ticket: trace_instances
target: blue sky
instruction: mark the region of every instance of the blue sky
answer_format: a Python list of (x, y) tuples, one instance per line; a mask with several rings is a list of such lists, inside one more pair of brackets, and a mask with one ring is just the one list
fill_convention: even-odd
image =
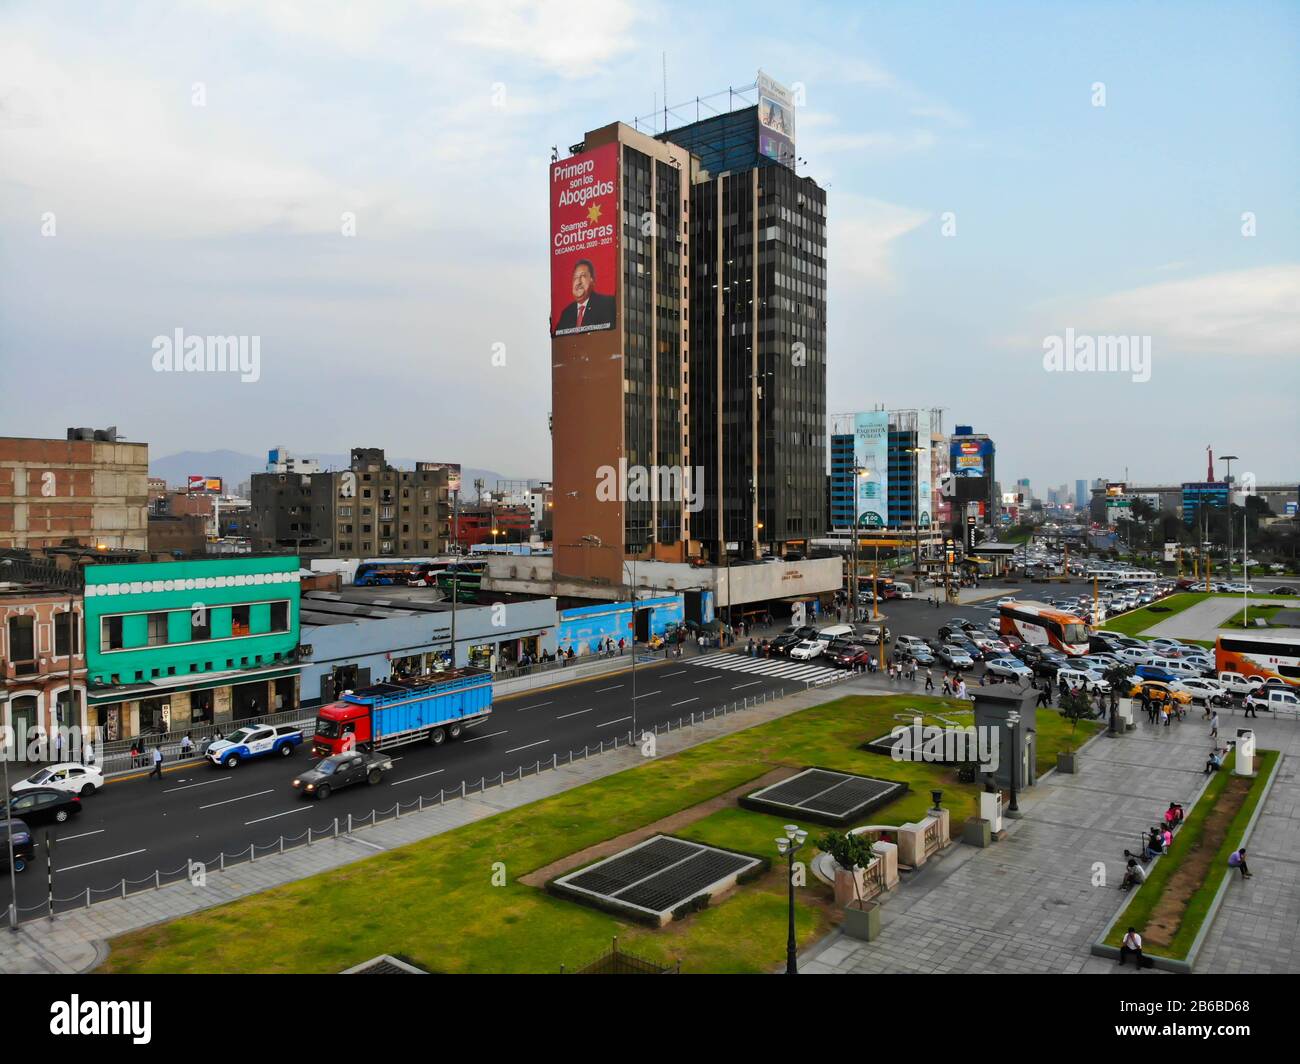
[[(1297, 480), (1300, 325), (1300, 157), (1300, 7), (1294, 4), (859, 4), (477, 3), (185, 0), (171, 3), (6, 3), (0, 14), (0, 433), (58, 436), (67, 425), (113, 424), (160, 455), (190, 449), (342, 451), (355, 444), (537, 476), (549, 471), (546, 168), (550, 146), (575, 143), (587, 129), (660, 106), (664, 51), (671, 102), (751, 83), (757, 68), (802, 89), (797, 142), (808, 172), (828, 187), (830, 411), (932, 405), (996, 438), (1003, 483), (1028, 475), (1037, 488), (1097, 475), (1169, 482), (1202, 475), (1206, 444), (1266, 482)], [(258, 381), (153, 372), (151, 340), (181, 327), (191, 334), (259, 335), (263, 368)], [(1065, 333), (1151, 337), (1151, 378), (1044, 371), (1043, 341)], [(356, 237), (341, 235), (342, 213), (355, 214)]]

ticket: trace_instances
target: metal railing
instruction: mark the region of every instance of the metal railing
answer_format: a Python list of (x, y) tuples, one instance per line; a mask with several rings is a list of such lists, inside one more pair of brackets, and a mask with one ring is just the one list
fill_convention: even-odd
[[(56, 895), (57, 868), (51, 874), (46, 846), (47, 899), (41, 904), (27, 907), (15, 906), (16, 915), (6, 914), (2, 926), (21, 925), (30, 913), (52, 920), (57, 913), (88, 908), (98, 902), (135, 895), (185, 881), (204, 887), (208, 875), (304, 846), (310, 846), (323, 840), (350, 836), (356, 831), (460, 800), (565, 766), (642, 742), (647, 735), (667, 734), (785, 698), (791, 691), (772, 690), (765, 693), (644, 728), (639, 737), (630, 732), (566, 754), (563, 758), (554, 753), (550, 762), (538, 759), (533, 766), (521, 765), (514, 770), (500, 772), (496, 781), (483, 775), (476, 785), (466, 780), (449, 790), (440, 788), (436, 795), (418, 795), (410, 802), (399, 801), (384, 811), (374, 809), (366, 816), (335, 817), (321, 828), (310, 827), (305, 832), (290, 837), (282, 836), (263, 844), (255, 843), (233, 853), (219, 852), (210, 860), (188, 860), (186, 864), (169, 871), (157, 870), (141, 879), (123, 879), (108, 888), (87, 887), (73, 896)], [(35, 862), (30, 862), (27, 874), (35, 871)]]

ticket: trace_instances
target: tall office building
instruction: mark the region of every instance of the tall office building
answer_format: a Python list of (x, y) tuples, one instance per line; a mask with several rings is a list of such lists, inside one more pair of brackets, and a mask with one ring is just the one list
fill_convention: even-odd
[(1086, 480), (1078, 479), (1075, 483), (1075, 497), (1074, 501), (1076, 511), (1081, 511), (1087, 508), (1089, 501), (1089, 494), (1088, 485)]
[(970, 425), (957, 425), (950, 439), (950, 459), (952, 467), (954, 496), (954, 525), (965, 525), (973, 516), (975, 525), (990, 525), (996, 521), (999, 507), (999, 493), (996, 480), (994, 443), (987, 434), (975, 433)]
[(569, 158), (551, 163), (551, 300), (555, 573), (596, 583), (624, 584), (626, 557), (715, 563), (802, 549), (824, 529), (826, 507), (825, 346), (825, 195), (815, 182), (794, 172), (792, 103), (782, 88), (761, 78), (750, 91), (733, 95), (743, 105), (653, 136), (619, 122), (588, 133)]

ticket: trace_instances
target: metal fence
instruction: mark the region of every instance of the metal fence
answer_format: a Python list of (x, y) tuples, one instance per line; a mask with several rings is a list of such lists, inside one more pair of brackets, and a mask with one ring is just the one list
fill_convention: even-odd
[[(327, 839), (349, 836), (359, 829), (371, 827), (486, 792), (567, 765), (643, 742), (646, 735), (656, 736), (691, 727), (784, 698), (790, 691), (775, 690), (642, 729), (639, 737), (631, 733), (568, 752), (563, 758), (554, 753), (550, 762), (538, 759), (533, 766), (521, 765), (514, 771), (499, 773), (496, 781), (484, 775), (476, 785), (463, 780), (459, 787), (398, 802), (386, 810), (373, 809), (367, 816), (335, 817), (319, 828), (312, 826), (296, 836), (282, 836), (232, 853), (220, 852), (206, 860), (189, 859), (183, 866), (166, 871), (159, 869), (141, 879), (124, 879), (108, 888), (87, 888), (72, 896), (57, 895), (58, 870), (50, 870), (49, 848), (46, 844), (47, 899), (39, 905), (17, 908), (16, 915), (6, 914), (3, 926), (43, 918), (53, 919), (57, 913), (87, 908), (98, 902), (143, 893), (185, 880), (203, 886), (208, 875)], [(37, 871), (30, 864), (25, 876)]]
[[(602, 975), (615, 974), (680, 974), (680, 960), (668, 965), (661, 964), (619, 948), (618, 938), (614, 937), (610, 949), (591, 962), (575, 970), (570, 974), (598, 974)], [(560, 968), (560, 974), (566, 974), (569, 970), (562, 964)]]

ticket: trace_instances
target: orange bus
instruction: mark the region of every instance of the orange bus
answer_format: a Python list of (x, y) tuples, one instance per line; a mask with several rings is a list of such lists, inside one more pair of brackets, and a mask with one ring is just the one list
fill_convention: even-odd
[(1257, 676), (1263, 679), (1279, 678), (1289, 685), (1300, 686), (1300, 640), (1269, 636), (1243, 635), (1220, 635), (1215, 642), (1215, 663), (1217, 672), (1236, 672), (1248, 677)]
[(1022, 641), (1040, 646), (1050, 646), (1072, 656), (1086, 655), (1089, 651), (1089, 628), (1083, 618), (1040, 602), (1016, 600), (999, 607), (999, 632), (1005, 636), (1014, 636)]

